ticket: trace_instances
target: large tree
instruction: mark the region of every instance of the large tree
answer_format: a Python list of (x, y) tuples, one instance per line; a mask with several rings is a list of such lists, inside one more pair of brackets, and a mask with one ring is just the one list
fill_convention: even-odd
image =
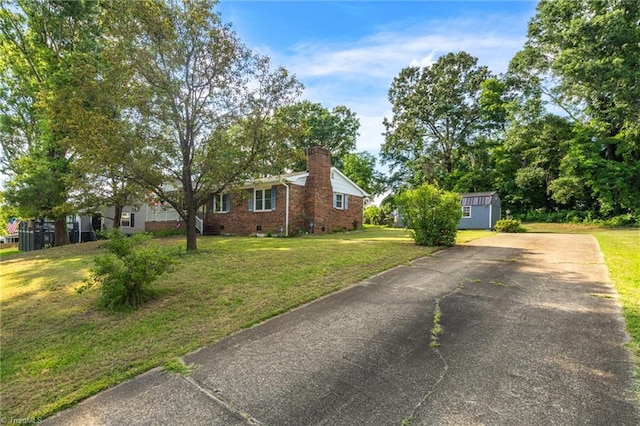
[(341, 171), (355, 183), (372, 196), (380, 194), (384, 191), (384, 178), (383, 174), (376, 170), (376, 165), (377, 161), (375, 156), (367, 152), (361, 152), (357, 153), (350, 153), (343, 156), (342, 161)]
[(283, 129), (288, 129), (287, 133), (282, 135), (281, 142), (290, 150), (289, 159), (282, 165), (283, 169), (294, 171), (306, 170), (306, 150), (319, 145), (329, 150), (332, 155), (332, 165), (336, 167), (342, 167), (343, 157), (355, 149), (360, 124), (355, 114), (345, 106), (340, 105), (329, 110), (320, 104), (306, 100), (281, 108), (276, 115), (277, 119)]
[(501, 195), (503, 206), (515, 213), (523, 213), (530, 210), (542, 208), (549, 210), (558, 208), (558, 204), (554, 201), (550, 194), (550, 184), (560, 176), (560, 166), (570, 147), (570, 142), (573, 137), (573, 125), (567, 118), (549, 114), (526, 121), (518, 121), (515, 116), (511, 125), (504, 134), (504, 141), (492, 151), (493, 169), (493, 186)]
[(187, 227), (187, 250), (196, 250), (196, 213), (213, 193), (229, 189), (246, 177), (268, 173), (281, 150), (274, 135), (278, 133), (272, 118), (274, 111), (292, 103), (299, 91), (301, 85), (283, 68), (272, 70), (267, 58), (253, 53), (243, 45), (228, 25), (223, 24), (214, 10), (215, 2), (207, 0), (165, 2), (157, 0), (142, 2), (122, 2), (115, 12), (118, 18), (111, 21), (115, 49), (123, 53), (122, 58), (133, 71), (131, 90), (134, 94), (129, 118), (136, 125), (137, 145), (128, 155), (126, 172), (143, 186), (157, 194), (179, 212)]
[(390, 119), (385, 118), (385, 141), (382, 147), (382, 159), (398, 172), (393, 179), (416, 186), (424, 182), (446, 184), (447, 177), (456, 171), (463, 158), (473, 156), (473, 145), (488, 129), (487, 124), (496, 117), (489, 117), (483, 107), (483, 93), (496, 90), (495, 86), (487, 83), (494, 77), (486, 67), (477, 65), (477, 59), (465, 52), (442, 55), (433, 65), (422, 68), (410, 67), (403, 69), (393, 82), (388, 94), (394, 116)]
[(149, 196), (149, 190), (142, 187), (127, 173), (127, 163), (135, 154), (135, 149), (142, 150), (136, 130), (136, 120), (131, 120), (135, 82), (133, 71), (122, 51), (114, 47), (118, 45), (115, 29), (110, 24), (112, 19), (120, 19), (116, 1), (103, 4), (101, 12), (102, 24), (101, 31), (105, 36), (100, 41), (99, 49), (90, 56), (86, 55), (71, 65), (66, 76), (66, 93), (62, 92), (56, 99), (60, 117), (64, 116), (67, 124), (67, 148), (71, 171), (68, 181), (70, 188), (70, 201), (77, 210), (85, 212), (101, 212), (105, 206), (114, 206), (113, 227), (119, 227), (123, 207), (137, 204)]
[[(636, 0), (542, 0), (537, 7), (537, 13), (529, 24), (528, 39), (523, 50), (516, 55), (511, 64), (511, 72), (527, 84), (532, 91), (544, 94), (550, 101), (564, 109), (569, 117), (582, 129), (572, 139), (572, 145), (558, 180), (549, 187), (558, 202), (568, 203), (583, 198), (585, 191), (598, 204), (596, 208), (603, 214), (608, 215), (640, 210), (640, 196), (637, 191), (620, 189), (621, 182), (629, 188), (637, 188), (640, 184), (640, 102), (640, 43), (640, 9)], [(609, 197), (612, 192), (620, 196)]]
[(82, 58), (90, 56), (95, 52), (99, 27), (97, 2), (91, 1), (74, 2), (25, 0), (21, 1), (4, 1), (0, 2), (0, 54), (0, 138), (2, 142), (4, 172), (9, 176), (5, 195), (7, 202), (16, 207), (24, 217), (44, 216), (55, 220), (55, 244), (60, 245), (68, 243), (66, 216), (74, 211), (69, 202), (71, 163), (68, 153), (69, 127), (64, 110), (67, 102), (83, 102), (78, 98), (71, 95), (68, 77), (72, 69), (83, 62)]

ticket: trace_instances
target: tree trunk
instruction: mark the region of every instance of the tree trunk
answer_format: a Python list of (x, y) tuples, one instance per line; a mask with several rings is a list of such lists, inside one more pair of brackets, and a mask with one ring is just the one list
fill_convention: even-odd
[(113, 229), (120, 228), (121, 223), (121, 219), (123, 207), (121, 206), (116, 205), (115, 207), (114, 205), (114, 211), (113, 226), (112, 224)]
[(54, 237), (55, 239), (55, 246), (62, 246), (70, 244), (67, 226), (66, 222), (66, 218), (61, 219), (55, 219), (54, 223), (55, 233)]
[(187, 233), (187, 251), (193, 251), (197, 250), (197, 242), (196, 217), (196, 210), (191, 206), (187, 206), (187, 217), (186, 223)]
[(616, 161), (616, 145), (611, 143), (606, 143), (605, 159), (614, 161), (615, 159)]

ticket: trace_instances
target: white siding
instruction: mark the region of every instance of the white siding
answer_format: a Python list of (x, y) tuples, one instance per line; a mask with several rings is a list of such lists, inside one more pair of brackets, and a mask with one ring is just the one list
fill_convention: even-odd
[[(151, 206), (145, 203), (141, 203), (139, 207), (135, 208), (130, 206), (123, 207), (123, 213), (134, 213), (134, 226), (121, 226), (121, 231), (126, 234), (131, 234), (145, 231), (145, 222), (150, 221), (156, 221), (160, 222), (173, 221), (173, 222), (181, 220), (177, 211), (167, 205), (166, 209), (162, 209), (161, 207)], [(103, 212), (103, 224), (105, 229), (112, 230), (113, 222), (112, 218), (116, 209), (112, 206), (110, 206)]]
[(366, 196), (367, 194), (363, 194), (363, 191), (336, 169), (332, 168), (331, 173), (331, 181), (333, 192), (340, 193), (362, 197)]

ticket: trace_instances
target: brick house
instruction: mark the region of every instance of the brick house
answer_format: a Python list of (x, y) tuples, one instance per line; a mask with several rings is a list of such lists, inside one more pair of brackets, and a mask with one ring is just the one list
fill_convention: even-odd
[(246, 182), (241, 189), (230, 193), (214, 194), (203, 212), (204, 232), (212, 234), (250, 235), (256, 233), (268, 233), (289, 235), (304, 232), (322, 233), (340, 229), (350, 229), (362, 225), (365, 198), (369, 195), (341, 172), (331, 165), (331, 153), (324, 148), (316, 147), (307, 151), (308, 171), (269, 177)]
[[(320, 146), (307, 150), (308, 170), (247, 181), (237, 190), (213, 195), (197, 215), (202, 224), (199, 232), (211, 235), (235, 235), (270, 234), (293, 235), (306, 232), (321, 233), (341, 229), (350, 229), (362, 225), (365, 200), (369, 195), (341, 172), (331, 165), (331, 153)], [(125, 233), (183, 228), (184, 224), (174, 209), (164, 209), (159, 206), (144, 203), (138, 208), (126, 207), (123, 211), (121, 230)], [(107, 210), (106, 216), (113, 212)]]

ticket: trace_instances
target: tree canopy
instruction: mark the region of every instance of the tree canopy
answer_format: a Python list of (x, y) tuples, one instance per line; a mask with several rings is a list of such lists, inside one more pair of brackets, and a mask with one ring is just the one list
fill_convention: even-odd
[(372, 196), (380, 194), (384, 191), (384, 176), (380, 172), (376, 170), (377, 159), (371, 154), (365, 151), (358, 153), (350, 153), (343, 156), (341, 169), (343, 173), (361, 188)]
[(493, 76), (486, 66), (477, 66), (477, 59), (465, 52), (442, 55), (433, 65), (422, 68), (410, 67), (403, 69), (393, 81), (389, 93), (393, 114), (391, 119), (385, 119), (385, 141), (382, 147), (382, 160), (398, 172), (393, 180), (408, 182), (414, 187), (426, 182), (443, 184), (448, 176), (460, 170), (460, 166), (465, 160), (473, 162), (474, 146), (485, 130), (489, 121), (483, 113), (483, 94)]
[[(79, 210), (100, 210), (102, 205), (116, 205), (115, 225), (119, 219), (118, 208), (139, 202), (145, 193), (153, 192), (178, 212), (187, 225), (187, 249), (196, 249), (195, 219), (197, 211), (213, 193), (231, 189), (246, 178), (273, 173), (290, 153), (281, 142), (282, 134), (291, 134), (273, 115), (294, 103), (302, 86), (285, 68), (272, 67), (268, 58), (257, 54), (243, 45), (229, 25), (222, 22), (212, 0), (127, 2), (123, 0), (68, 2), (26, 0), (2, 3), (1, 75), (0, 126), (5, 171), (10, 174), (4, 197), (26, 217), (47, 216), (64, 226), (67, 215)], [(331, 117), (338, 117), (336, 126), (347, 116), (357, 122), (351, 113), (339, 107)], [(55, 241), (62, 242), (68, 233), (61, 227)]]
[(625, 214), (640, 222), (640, 117), (640, 25), (640, 8), (635, 0), (541, 0), (529, 25), (527, 39), (523, 49), (513, 57), (506, 75), (496, 76), (465, 52), (444, 54), (432, 65), (422, 69), (411, 67), (403, 69), (392, 83), (388, 94), (394, 116), (384, 122), (387, 130), (382, 148), (382, 160), (390, 164), (395, 174), (392, 178), (395, 187), (413, 188), (424, 182), (437, 183), (440, 187), (460, 192), (498, 190), (505, 207), (515, 213), (568, 211), (566, 217), (604, 218)]
[(272, 69), (268, 59), (247, 49), (228, 25), (224, 24), (213, 10), (214, 2), (202, 1), (165, 3), (158, 1), (128, 3), (120, 10), (114, 23), (115, 33), (121, 35), (114, 48), (122, 52), (133, 72), (132, 83), (134, 96), (128, 113), (138, 136), (137, 147), (128, 153), (125, 172), (141, 185), (151, 190), (177, 210), (187, 226), (187, 250), (196, 249), (195, 219), (198, 208), (206, 202), (211, 194), (233, 187), (246, 178), (270, 172), (274, 158), (278, 158), (283, 152), (275, 137), (277, 124), (273, 118), (274, 112), (292, 103), (302, 87), (285, 68)]
[(548, 188), (553, 200), (563, 205), (579, 205), (583, 208), (591, 208), (605, 216), (640, 211), (640, 197), (634, 188), (640, 187), (640, 86), (638, 82), (640, 78), (640, 9), (634, 0), (607, 0), (601, 1), (579, 0), (543, 0), (538, 5), (536, 14), (529, 24), (528, 38), (524, 49), (516, 55), (511, 64), (512, 74), (528, 81), (538, 93), (546, 94), (550, 101), (564, 109), (573, 121), (574, 133), (564, 141), (570, 145), (561, 162), (557, 179), (549, 184)]
[(306, 170), (306, 149), (318, 146), (328, 149), (332, 155), (332, 165), (336, 167), (342, 167), (344, 157), (356, 149), (356, 141), (360, 124), (355, 114), (344, 105), (340, 105), (329, 110), (318, 103), (305, 100), (284, 107), (277, 111), (276, 117), (282, 128), (290, 130), (283, 136), (281, 142), (289, 151), (288, 160), (280, 166), (285, 170), (296, 171)]
[(8, 176), (4, 198), (25, 217), (45, 216), (55, 220), (56, 246), (68, 243), (66, 216), (74, 211), (69, 202), (71, 166), (68, 147), (73, 141), (65, 105), (88, 101), (74, 95), (69, 77), (84, 68), (84, 59), (89, 58), (97, 52), (96, 40), (99, 33), (98, 7), (95, 1), (73, 2), (48, 2), (33, 0), (3, 1), (0, 10), (0, 136), (3, 154), (2, 159), (3, 170)]

